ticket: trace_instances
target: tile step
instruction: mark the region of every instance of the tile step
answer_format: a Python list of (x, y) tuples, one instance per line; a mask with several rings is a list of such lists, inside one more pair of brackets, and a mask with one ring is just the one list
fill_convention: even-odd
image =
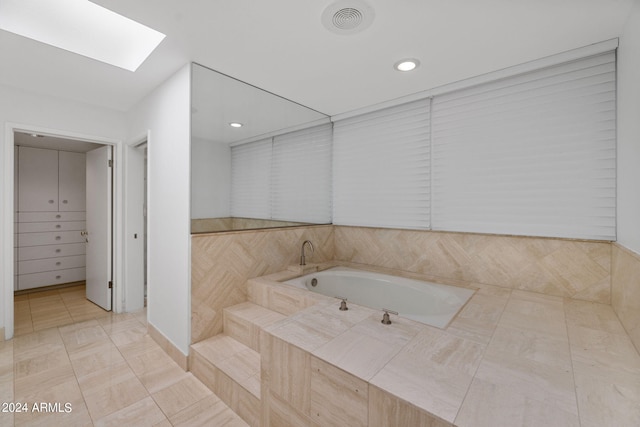
[(220, 334), (202, 341), (191, 346), (190, 359), (190, 369), (193, 374), (217, 395), (235, 412), (250, 425), (259, 425), (261, 408), (260, 399), (260, 357), (259, 353), (226, 334)]
[(257, 352), (260, 352), (260, 330), (276, 322), (286, 318), (287, 316), (251, 302), (245, 302), (223, 309), (223, 325), (224, 333)]

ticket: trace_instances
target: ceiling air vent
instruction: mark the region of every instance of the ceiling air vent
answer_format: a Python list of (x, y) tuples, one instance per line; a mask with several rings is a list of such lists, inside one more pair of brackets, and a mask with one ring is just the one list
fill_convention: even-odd
[(373, 21), (375, 14), (373, 10), (369, 5), (362, 1), (356, 0), (340, 0), (326, 7), (322, 15), (322, 23), (327, 29), (337, 34), (345, 35), (357, 33), (362, 31), (369, 27)]

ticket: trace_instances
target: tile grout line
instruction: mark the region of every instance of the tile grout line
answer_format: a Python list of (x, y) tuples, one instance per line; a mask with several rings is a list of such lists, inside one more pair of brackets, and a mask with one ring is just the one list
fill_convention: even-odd
[(490, 338), (484, 348), (481, 355), (480, 360), (474, 372), (471, 380), (459, 407), (454, 418), (453, 419), (452, 426), (456, 426), (455, 423), (465, 402), (468, 395), (470, 389), (476, 377), (477, 373), (485, 358), (487, 350), (491, 344), (498, 328), (499, 327), (507, 307), (512, 298), (513, 293), (513, 289), (509, 287), (509, 295), (504, 305), (500, 314), (499, 318), (496, 323)]
[(574, 396), (578, 418), (578, 423), (580, 427), (582, 424), (582, 417), (580, 407), (578, 400), (578, 392), (575, 378), (574, 357), (573, 351), (571, 343), (572, 340), (569, 331), (569, 321), (567, 313), (566, 305), (567, 297), (564, 297), (562, 301), (563, 312), (565, 321), (565, 327), (567, 335), (567, 341), (569, 349), (569, 353), (571, 366), (571, 375), (573, 383)]
[[(146, 391), (148, 395), (164, 416), (167, 421), (173, 426), (173, 424), (169, 419), (169, 417), (158, 403), (153, 396), (153, 394), (147, 387), (140, 379), (138, 375), (134, 370), (130, 363), (129, 359), (122, 353), (121, 348), (112, 340), (112, 335), (106, 332), (106, 329), (105, 332), (109, 338), (111, 342), (115, 347), (129, 368)], [(136, 321), (146, 328), (147, 331), (144, 336), (149, 336), (148, 331), (148, 325), (144, 324), (135, 316), (133, 317)], [(146, 397), (121, 409), (120, 410), (127, 408), (138, 403), (146, 398)], [(170, 387), (178, 381), (172, 383), (163, 389)], [(162, 348), (158, 345), (159, 348), (166, 354)], [(172, 359), (170, 363), (175, 363)]]
[[(62, 340), (63, 345), (69, 359), (77, 386), (83, 401), (88, 414), (89, 418), (94, 426), (95, 426), (94, 420), (89, 410), (89, 407), (86, 401), (85, 395), (80, 386), (78, 377), (72, 361), (71, 360), (69, 352), (61, 332), (60, 328), (69, 325), (64, 325), (62, 326), (58, 326), (57, 328)], [(98, 326), (102, 326), (99, 324), (98, 322)]]

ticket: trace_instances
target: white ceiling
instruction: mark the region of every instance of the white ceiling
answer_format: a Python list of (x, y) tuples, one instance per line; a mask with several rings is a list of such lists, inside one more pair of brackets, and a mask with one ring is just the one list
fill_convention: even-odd
[[(167, 37), (135, 74), (0, 30), (0, 52), (2, 56), (0, 83), (36, 92), (120, 110), (127, 111), (184, 64), (194, 61), (329, 115), (342, 113), (463, 79), (619, 36), (634, 0), (366, 0), (375, 11), (375, 20), (366, 31), (348, 36), (335, 34), (322, 27), (321, 14), (333, 0), (189, 0), (94, 0), (99, 4), (165, 33)], [(403, 57), (416, 57), (422, 66), (412, 73), (398, 73), (391, 66)]]

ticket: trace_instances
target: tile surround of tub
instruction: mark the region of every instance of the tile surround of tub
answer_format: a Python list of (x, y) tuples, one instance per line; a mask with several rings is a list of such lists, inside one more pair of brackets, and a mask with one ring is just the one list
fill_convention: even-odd
[(638, 351), (640, 352), (640, 255), (617, 244), (612, 244), (612, 306)]
[(606, 242), (593, 242), (559, 239), (408, 230), (338, 226), (334, 230), (336, 260), (377, 266), (422, 274), (436, 281), (456, 280), (491, 285), (607, 304), (611, 304), (611, 244)]
[[(490, 427), (498, 425), (592, 426), (611, 425), (636, 427), (640, 421), (640, 357), (610, 305), (488, 286), (481, 286), (455, 320), (443, 330), (397, 318), (394, 330), (380, 324), (377, 314), (366, 317), (367, 308), (341, 313), (334, 301), (310, 307), (261, 330), (262, 368), (263, 426), (299, 426), (340, 425), (333, 416), (339, 412), (338, 420), (348, 417), (351, 425), (367, 425)], [(336, 409), (336, 397), (355, 403), (344, 411)], [(368, 386), (368, 412), (364, 412), (364, 398), (359, 396), (366, 382)], [(265, 278), (254, 279), (255, 286), (267, 286)], [(386, 352), (381, 352), (378, 340), (386, 341)]]
[(316, 252), (311, 256), (307, 253), (308, 262), (325, 262), (334, 259), (333, 225), (320, 226), (298, 227), (283, 229), (246, 231), (199, 235), (192, 235), (191, 288), (192, 322), (191, 338), (193, 344), (222, 332), (223, 322), (222, 310), (227, 307), (247, 301), (247, 280), (253, 278), (284, 270), (290, 265), (299, 263), (301, 243), (305, 240), (312, 240)]

